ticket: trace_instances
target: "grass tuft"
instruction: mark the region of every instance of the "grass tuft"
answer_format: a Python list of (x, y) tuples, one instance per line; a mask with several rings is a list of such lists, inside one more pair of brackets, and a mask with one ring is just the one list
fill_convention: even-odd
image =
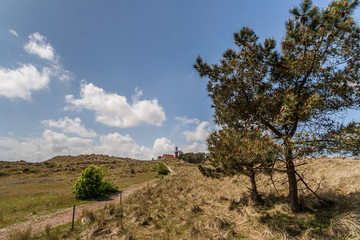
[(84, 220), (85, 222), (89, 221), (91, 223), (95, 221), (96, 220), (96, 216), (94, 212), (94, 211), (89, 210), (85, 208), (84, 208), (82, 212), (82, 218), (86, 219)]
[(51, 229), (50, 225), (47, 225), (45, 228), (45, 234), (44, 238), (48, 240), (59, 240), (60, 238), (55, 232), (51, 231)]
[(11, 233), (9, 237), (10, 240), (30, 240), (32, 237), (32, 233), (30, 232), (32, 232), (31, 228), (29, 228), (23, 231), (19, 231)]

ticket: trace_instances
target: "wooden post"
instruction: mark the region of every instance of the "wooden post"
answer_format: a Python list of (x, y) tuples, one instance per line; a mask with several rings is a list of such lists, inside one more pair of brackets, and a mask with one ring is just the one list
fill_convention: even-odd
[(122, 192), (124, 191), (120, 190), (120, 205), (122, 205)]
[(75, 204), (73, 207), (72, 223), (72, 225), (71, 229), (73, 230), (74, 229), (74, 225), (75, 211)]

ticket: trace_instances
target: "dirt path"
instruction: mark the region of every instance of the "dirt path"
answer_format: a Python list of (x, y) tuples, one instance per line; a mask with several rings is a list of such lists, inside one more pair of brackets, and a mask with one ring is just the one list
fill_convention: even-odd
[[(45, 230), (46, 226), (54, 227), (68, 223), (72, 221), (72, 216), (73, 208), (62, 209), (53, 214), (49, 215), (42, 216), (34, 220), (33, 219), (22, 223), (16, 224), (0, 229), (0, 240), (9, 239), (9, 235), (14, 232), (28, 230), (26, 229), (31, 228), (32, 233), (40, 232)], [(102, 200), (81, 205), (76, 206), (75, 217), (75, 222), (81, 216), (83, 209), (95, 210), (103, 207), (109, 203), (119, 203), (120, 199), (120, 193)], [(123, 199), (131, 193), (148, 185), (147, 181), (146, 183), (139, 184), (129, 189), (123, 190), (122, 195)], [(149, 183), (152, 184), (158, 179), (152, 179)]]
[(175, 173), (165, 162), (164, 164), (169, 170), (172, 175), (176, 174)]

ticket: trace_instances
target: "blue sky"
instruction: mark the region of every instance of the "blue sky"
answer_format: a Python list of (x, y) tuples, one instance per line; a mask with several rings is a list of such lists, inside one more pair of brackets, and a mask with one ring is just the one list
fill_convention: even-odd
[[(284, 23), (288, 17), (288, 10), (301, 1), (260, 0), (254, 1), (231, 0), (227, 1), (199, 0), (114, 1), (70, 0), (53, 1), (41, 0), (2, 0), (0, 4), (0, 115), (0, 160), (12, 160), (42, 161), (57, 155), (73, 155), (95, 153), (142, 159), (150, 159), (164, 153), (172, 153), (175, 146), (186, 152), (206, 151), (205, 139), (208, 133), (216, 128), (212, 121), (211, 101), (207, 96), (205, 79), (201, 79), (192, 67), (199, 53), (207, 62), (216, 63), (227, 48), (234, 48), (233, 33), (245, 26), (251, 27), (262, 38), (273, 37), (280, 43), (284, 33)], [(323, 8), (329, 1), (313, 1)]]

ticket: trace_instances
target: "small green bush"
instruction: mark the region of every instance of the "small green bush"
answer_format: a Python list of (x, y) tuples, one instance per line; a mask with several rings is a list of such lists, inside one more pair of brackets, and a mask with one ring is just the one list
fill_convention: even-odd
[(168, 169), (164, 163), (160, 162), (158, 166), (157, 167), (157, 171), (159, 175), (168, 175), (170, 172), (170, 170)]
[(82, 171), (81, 177), (78, 178), (73, 188), (73, 193), (77, 199), (85, 200), (89, 199), (93, 199), (111, 194), (117, 192), (118, 188), (112, 183), (111, 183), (109, 179), (104, 179), (106, 172), (102, 167), (95, 167), (94, 165), (90, 165), (88, 168)]

